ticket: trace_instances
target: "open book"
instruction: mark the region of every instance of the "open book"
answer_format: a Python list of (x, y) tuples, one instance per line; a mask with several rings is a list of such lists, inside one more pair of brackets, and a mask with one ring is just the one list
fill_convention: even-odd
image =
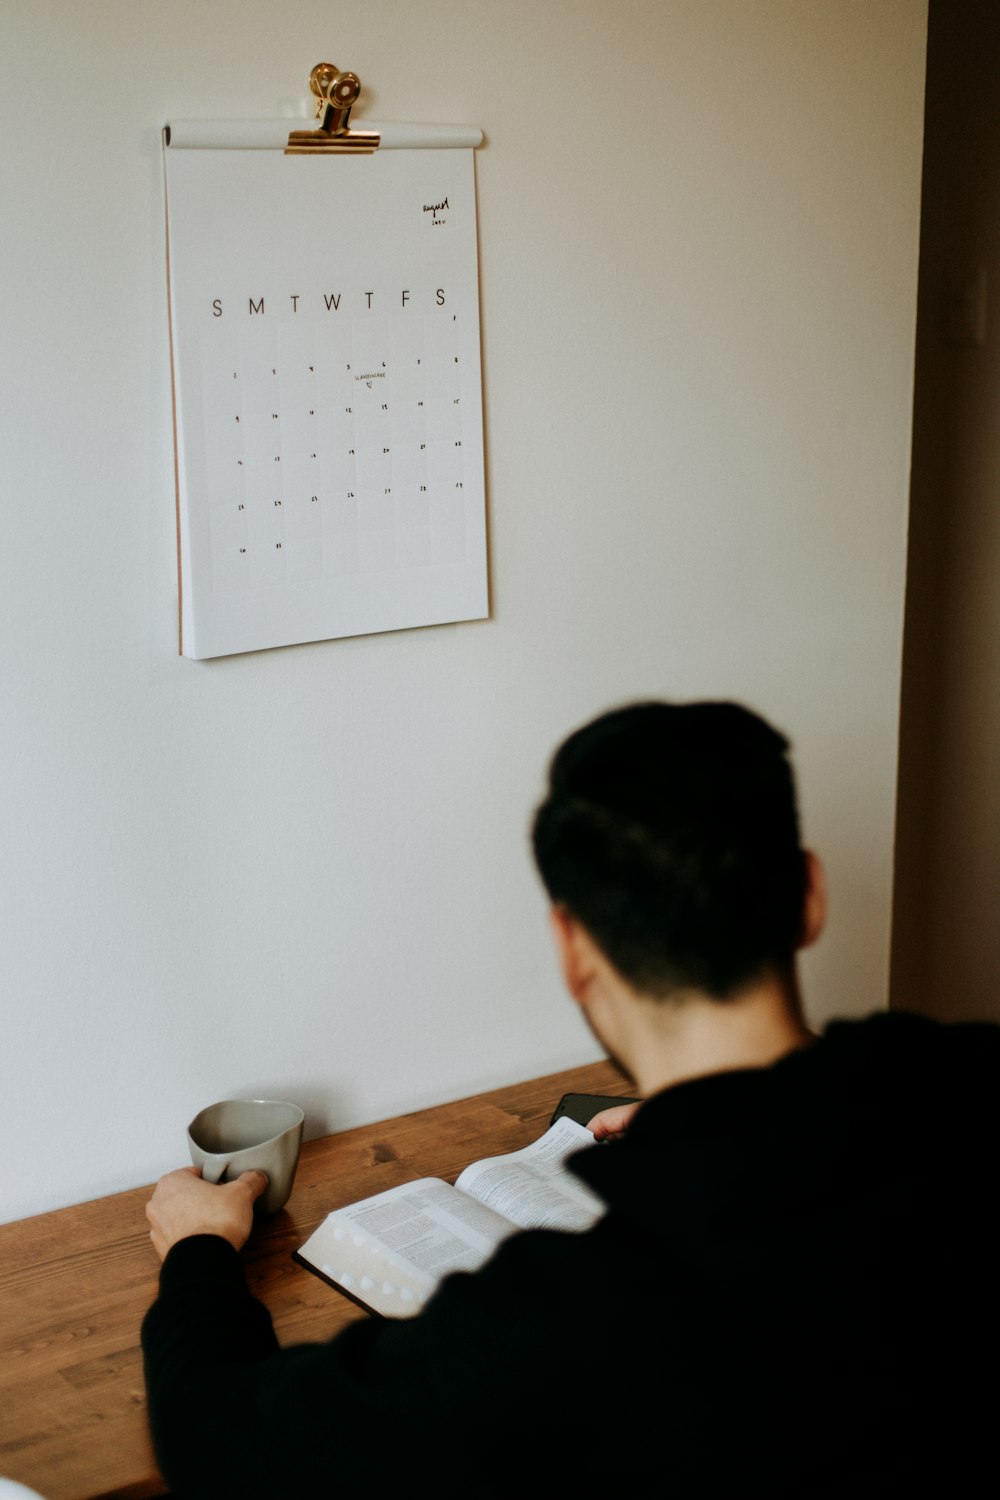
[(443, 1277), (452, 1271), (478, 1269), (503, 1240), (520, 1228), (553, 1228), (572, 1231), (587, 1230), (604, 1212), (604, 1204), (565, 1167), (565, 1157), (595, 1141), (588, 1129), (562, 1117), (537, 1141), (522, 1150), (473, 1163), (461, 1173), (454, 1186), (433, 1177), (403, 1184), (330, 1213), (294, 1256), (297, 1261), (376, 1313), (401, 1319), (416, 1314)]

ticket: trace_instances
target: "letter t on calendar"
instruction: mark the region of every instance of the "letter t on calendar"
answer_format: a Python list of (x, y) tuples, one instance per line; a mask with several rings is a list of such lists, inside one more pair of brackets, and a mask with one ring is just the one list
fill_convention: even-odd
[(380, 150), (369, 156), (285, 156), (278, 150), (166, 148), (168, 256), (174, 386), (182, 652), (199, 659), (302, 642), (486, 617), (488, 610), (475, 184), (472, 149)]

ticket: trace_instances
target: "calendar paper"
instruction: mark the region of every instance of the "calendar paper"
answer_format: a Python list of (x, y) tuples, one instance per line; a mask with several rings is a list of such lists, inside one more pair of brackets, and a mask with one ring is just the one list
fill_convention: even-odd
[(484, 617), (488, 614), (474, 164), (471, 149), (378, 151), (372, 156), (287, 157), (273, 150), (168, 149), (166, 153), (171, 334), (174, 379), (182, 652), (200, 659), (314, 640)]

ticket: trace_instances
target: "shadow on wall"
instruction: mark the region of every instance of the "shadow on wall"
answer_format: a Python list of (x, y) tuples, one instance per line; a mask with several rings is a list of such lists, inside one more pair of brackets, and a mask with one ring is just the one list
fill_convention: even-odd
[(1000, 297), (997, 225), (1000, 221), (1000, 8), (991, 0), (930, 0), (911, 499), (901, 713), (890, 1005), (944, 1019), (1000, 1018), (1000, 925), (996, 910), (1000, 883), (1000, 528), (995, 517), (1000, 468), (996, 413), (1000, 408), (1000, 326), (986, 296)]

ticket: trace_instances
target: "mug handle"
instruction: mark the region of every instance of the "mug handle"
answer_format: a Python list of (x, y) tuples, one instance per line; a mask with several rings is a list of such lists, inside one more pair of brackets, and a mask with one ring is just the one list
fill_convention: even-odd
[(215, 1184), (219, 1183), (223, 1177), (229, 1165), (229, 1159), (220, 1160), (216, 1158), (202, 1164), (202, 1179), (207, 1182)]

